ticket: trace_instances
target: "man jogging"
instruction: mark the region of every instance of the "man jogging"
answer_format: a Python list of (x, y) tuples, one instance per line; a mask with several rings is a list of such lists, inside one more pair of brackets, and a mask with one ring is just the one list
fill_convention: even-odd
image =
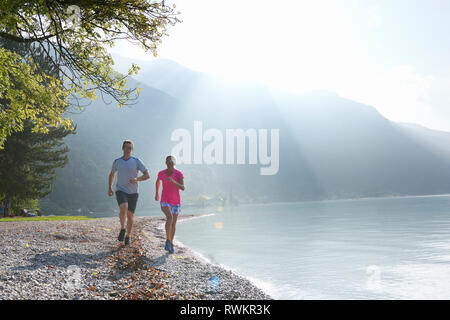
[[(144, 181), (150, 178), (148, 170), (142, 161), (138, 158), (131, 156), (133, 149), (133, 142), (130, 140), (125, 140), (122, 146), (123, 156), (113, 161), (111, 173), (109, 174), (108, 195), (111, 197), (114, 193), (112, 187), (114, 180), (115, 171), (118, 171), (116, 187), (116, 197), (120, 210), (120, 221), (121, 229), (118, 238), (119, 241), (125, 241), (125, 245), (129, 245), (133, 222), (133, 218), (137, 203), (138, 197), (138, 181)], [(138, 171), (140, 171), (144, 174), (138, 178)], [(125, 220), (127, 220), (126, 230), (125, 228)]]

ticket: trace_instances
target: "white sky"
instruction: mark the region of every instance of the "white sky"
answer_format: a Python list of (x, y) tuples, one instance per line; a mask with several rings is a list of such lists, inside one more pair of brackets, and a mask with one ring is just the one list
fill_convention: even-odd
[[(374, 106), (386, 117), (395, 121), (419, 123), (427, 127), (450, 132), (450, 43), (447, 38), (450, 27), (450, 0), (422, 0), (276, 0), (174, 0), (183, 22), (169, 29), (169, 37), (165, 38), (158, 51), (158, 57), (172, 59), (191, 69), (213, 73), (227, 78), (254, 79), (269, 86), (300, 93), (308, 90), (319, 89), (334, 91), (344, 97)], [(130, 44), (124, 42), (117, 45), (111, 52), (142, 60), (154, 60), (151, 52), (145, 53), (137, 47), (130, 50)]]

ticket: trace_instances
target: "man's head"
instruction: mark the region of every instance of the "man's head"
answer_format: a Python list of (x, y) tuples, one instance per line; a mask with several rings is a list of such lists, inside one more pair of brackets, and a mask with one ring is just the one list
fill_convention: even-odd
[(176, 158), (174, 156), (170, 155), (166, 157), (166, 164), (168, 168), (173, 167), (176, 165)]
[(123, 142), (122, 149), (124, 153), (124, 155), (131, 155), (131, 153), (133, 150), (134, 146), (132, 141), (130, 140), (124, 140)]

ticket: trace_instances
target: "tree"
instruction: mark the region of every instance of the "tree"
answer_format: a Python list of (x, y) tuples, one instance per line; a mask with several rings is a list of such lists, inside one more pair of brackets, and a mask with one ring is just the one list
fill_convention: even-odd
[(12, 134), (5, 143), (3, 150), (0, 150), (0, 195), (3, 195), (9, 208), (14, 208), (14, 201), (22, 201), (42, 198), (52, 192), (52, 184), (56, 177), (55, 169), (66, 165), (68, 148), (64, 145), (63, 138), (74, 131), (62, 127), (50, 129), (47, 133), (33, 132), (33, 124), (29, 120), (25, 122), (23, 131)]
[[(84, 100), (94, 100), (99, 92), (103, 99), (107, 96), (111, 97), (121, 106), (133, 103), (139, 94), (139, 88), (126, 88), (127, 78), (140, 69), (133, 63), (125, 76), (113, 70), (113, 60), (106, 50), (106, 46), (112, 47), (117, 39), (125, 39), (137, 44), (156, 55), (157, 45), (166, 33), (168, 24), (174, 25), (179, 21), (173, 7), (165, 5), (164, 1), (156, 2), (145, 0), (69, 0), (1, 0), (0, 5), (0, 39), (12, 41), (29, 47), (30, 56), (25, 57), (4, 48), (0, 48), (0, 149), (10, 134), (23, 130), (25, 121), (29, 119), (33, 121), (33, 131), (47, 132), (48, 128), (62, 126), (69, 128), (71, 122), (63, 116), (67, 106), (82, 108)], [(52, 76), (38, 72), (37, 62), (42, 55), (49, 59), (53, 68), (57, 71), (57, 76)], [(37, 47), (41, 50), (40, 56), (35, 54)]]
[[(64, 146), (63, 139), (75, 130), (74, 125), (67, 128), (62, 125), (58, 126), (45, 126), (45, 131), (36, 131), (36, 123), (43, 123), (42, 118), (47, 114), (39, 113), (30, 119), (25, 119), (22, 123), (22, 131), (14, 132), (9, 135), (0, 154), (0, 198), (5, 199), (9, 209), (14, 209), (17, 205), (31, 203), (37, 199), (45, 196), (51, 192), (52, 184), (56, 177), (55, 168), (66, 166), (68, 148)], [(0, 40), (0, 45), (13, 54), (25, 58), (32, 54), (40, 57), (33, 66), (34, 72), (38, 75), (42, 74), (57, 79), (58, 73), (52, 66), (46, 56), (40, 55), (40, 48), (31, 48), (21, 43), (16, 43), (9, 40)], [(33, 90), (24, 86), (26, 82), (15, 81), (15, 85), (17, 92)], [(12, 110), (11, 101), (3, 100), (1, 106), (5, 112)], [(63, 106), (56, 105), (52, 108), (62, 113), (67, 109)]]

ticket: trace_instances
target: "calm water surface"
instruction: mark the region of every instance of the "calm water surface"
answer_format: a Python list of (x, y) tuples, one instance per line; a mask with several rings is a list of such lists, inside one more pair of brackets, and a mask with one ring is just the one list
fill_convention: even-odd
[(176, 240), (191, 248), (212, 262), (231, 269), (248, 278), (276, 299), (450, 299), (450, 196), (427, 196), (348, 200), (248, 205), (225, 209), (212, 215), (179, 222)]

